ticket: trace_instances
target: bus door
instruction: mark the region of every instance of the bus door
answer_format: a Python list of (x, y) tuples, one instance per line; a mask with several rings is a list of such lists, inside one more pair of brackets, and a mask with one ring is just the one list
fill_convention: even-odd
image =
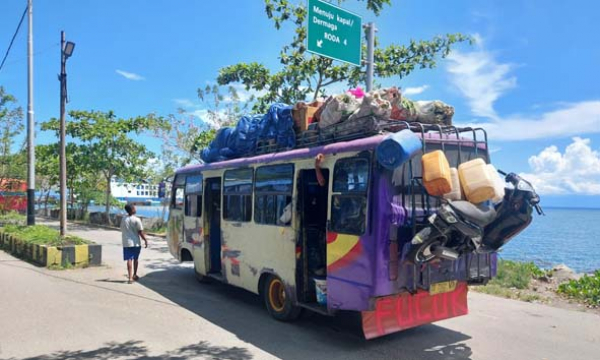
[(209, 273), (217, 274), (221, 274), (221, 180), (220, 176), (215, 178), (206, 178), (205, 197), (204, 195), (205, 202), (204, 207), (206, 211), (206, 216), (204, 217), (205, 227), (209, 231), (205, 231), (205, 240), (208, 244)]
[(170, 204), (168, 226), (168, 231), (167, 238), (170, 252), (175, 258), (180, 259), (180, 252), (184, 238), (184, 227), (183, 223), (184, 217), (184, 191), (186, 180), (186, 176), (181, 174), (176, 176), (173, 185)]
[(297, 287), (299, 291), (298, 298), (303, 303), (316, 303), (315, 279), (325, 279), (327, 270), (326, 265), (326, 245), (329, 171), (325, 169), (321, 170), (326, 183), (320, 185), (317, 179), (316, 170), (300, 170), (298, 205), (300, 212), (300, 239), (301, 254), (297, 268), (298, 284), (303, 284)]

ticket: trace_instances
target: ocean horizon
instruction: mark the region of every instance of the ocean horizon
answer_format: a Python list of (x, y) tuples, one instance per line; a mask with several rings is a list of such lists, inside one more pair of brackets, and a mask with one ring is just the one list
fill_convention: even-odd
[(499, 258), (503, 259), (521, 261), (531, 261), (543, 268), (549, 268), (563, 263), (577, 272), (588, 273), (600, 268), (600, 255), (595, 253), (593, 245), (598, 245), (600, 230), (600, 208), (552, 207), (544, 206), (545, 217), (535, 214), (531, 225), (499, 251)]

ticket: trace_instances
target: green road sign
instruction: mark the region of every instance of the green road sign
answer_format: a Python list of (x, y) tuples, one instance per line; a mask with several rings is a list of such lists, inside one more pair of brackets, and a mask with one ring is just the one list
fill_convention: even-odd
[(307, 48), (310, 52), (327, 57), (360, 66), (361, 64), (361, 35), (362, 31), (361, 18), (356, 15), (329, 3), (318, 0), (308, 0)]

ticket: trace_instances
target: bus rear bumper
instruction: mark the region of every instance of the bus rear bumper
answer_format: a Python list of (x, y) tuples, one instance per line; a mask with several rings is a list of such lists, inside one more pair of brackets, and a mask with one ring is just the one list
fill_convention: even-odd
[(426, 291), (419, 290), (416, 294), (404, 293), (372, 299), (375, 303), (373, 311), (362, 311), (362, 322), (363, 332), (366, 339), (371, 339), (425, 324), (466, 314), (468, 313), (467, 296), (468, 288), (466, 282), (459, 282), (454, 290), (433, 295)]

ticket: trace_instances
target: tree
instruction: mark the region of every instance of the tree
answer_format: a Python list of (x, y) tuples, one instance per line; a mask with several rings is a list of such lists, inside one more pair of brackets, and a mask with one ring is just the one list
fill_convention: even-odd
[[(81, 156), (88, 171), (101, 175), (105, 186), (105, 198), (106, 202), (105, 215), (110, 222), (110, 215), (111, 193), (110, 182), (113, 177), (121, 179), (127, 182), (136, 182), (146, 178), (148, 174), (146, 165), (154, 155), (146, 146), (132, 139), (131, 135), (138, 135), (147, 131), (158, 131), (169, 128), (169, 124), (164, 119), (150, 115), (124, 119), (118, 117), (111, 111), (106, 112), (96, 111), (69, 111), (70, 119), (67, 123), (66, 133), (78, 142), (77, 151)], [(59, 131), (59, 120), (54, 118), (42, 124), (42, 130), (50, 130)]]
[(4, 87), (0, 86), (0, 175), (1, 179), (16, 178), (22, 178), (23, 174), (23, 170), (18, 166), (23, 164), (15, 164), (12, 149), (14, 142), (14, 138), (20, 134), (23, 130), (23, 112), (21, 107), (16, 105), (17, 101), (14, 97), (6, 92)]
[[(217, 80), (220, 85), (235, 83), (241, 83), (248, 89), (265, 92), (255, 104), (254, 110), (264, 112), (269, 104), (273, 102), (293, 103), (306, 100), (309, 95), (314, 99), (326, 95), (326, 86), (338, 83), (346, 83), (350, 86), (355, 86), (366, 81), (366, 74), (362, 68), (307, 53), (305, 45), (306, 29), (304, 25), (307, 15), (307, 9), (302, 0), (295, 4), (288, 0), (264, 0), (267, 17), (273, 21), (276, 29), (280, 29), (284, 24), (291, 22), (295, 28), (295, 34), (290, 44), (284, 46), (280, 53), (281, 68), (274, 72), (258, 62), (233, 64), (220, 69)], [(430, 40), (410, 40), (408, 45), (390, 45), (382, 48), (376, 38), (374, 54), (374, 77), (386, 78), (397, 76), (402, 79), (418, 68), (434, 68), (439, 57), (447, 57), (453, 44), (466, 41), (472, 41), (470, 37), (458, 33), (437, 36)], [(386, 5), (391, 5), (391, 0), (365, 0), (366, 8), (378, 16)], [(366, 54), (366, 44), (363, 43), (363, 54)], [(339, 4), (345, 0), (339, 0)]]
[[(75, 196), (77, 193), (77, 201), (81, 206), (82, 213), (86, 212), (89, 205), (90, 201), (96, 199), (99, 192), (104, 192), (105, 188), (100, 186), (100, 182), (102, 178), (98, 176), (100, 171), (95, 166), (96, 161), (93, 157), (89, 157), (89, 149), (88, 145), (70, 142), (66, 144), (66, 161), (67, 171), (66, 184), (70, 196), (68, 200), (70, 208), (74, 208), (75, 200)], [(59, 143), (43, 145), (36, 146), (36, 175), (39, 188), (41, 193), (40, 198), (44, 192), (46, 196), (44, 203), (46, 208), (47, 206), (50, 189), (59, 187)], [(101, 187), (104, 191), (100, 191)]]
[[(48, 145), (38, 145), (35, 147), (36, 157), (36, 161), (35, 165), (36, 171), (36, 185), (40, 192), (40, 196), (37, 203), (41, 203), (42, 197), (45, 193), (44, 205), (44, 209), (47, 209), (50, 191), (58, 186), (59, 182), (59, 151), (58, 144), (50, 144)], [(69, 164), (67, 164), (67, 168), (69, 169)]]
[(164, 179), (178, 168), (195, 161), (201, 162), (200, 152), (214, 137), (218, 129), (224, 126), (230, 126), (235, 124), (239, 118), (245, 114), (254, 100), (254, 95), (242, 101), (238, 92), (234, 86), (228, 86), (224, 96), (218, 85), (207, 85), (203, 88), (198, 88), (197, 93), (200, 104), (197, 114), (191, 114), (183, 108), (177, 109), (177, 115), (170, 114), (165, 120), (172, 126), (156, 134), (163, 142), (161, 159), (163, 168), (157, 175), (159, 179)]
[[(18, 189), (26, 175), (26, 153), (22, 145), (18, 151), (13, 152), (14, 139), (22, 132), (23, 128), (22, 120), (23, 118), (23, 112), (21, 107), (16, 105), (17, 101), (14, 97), (6, 92), (4, 87), (0, 86), (0, 187), (8, 189)], [(1, 205), (3, 210), (6, 208), (7, 202), (13, 201), (8, 197), (4, 197), (5, 203)]]

